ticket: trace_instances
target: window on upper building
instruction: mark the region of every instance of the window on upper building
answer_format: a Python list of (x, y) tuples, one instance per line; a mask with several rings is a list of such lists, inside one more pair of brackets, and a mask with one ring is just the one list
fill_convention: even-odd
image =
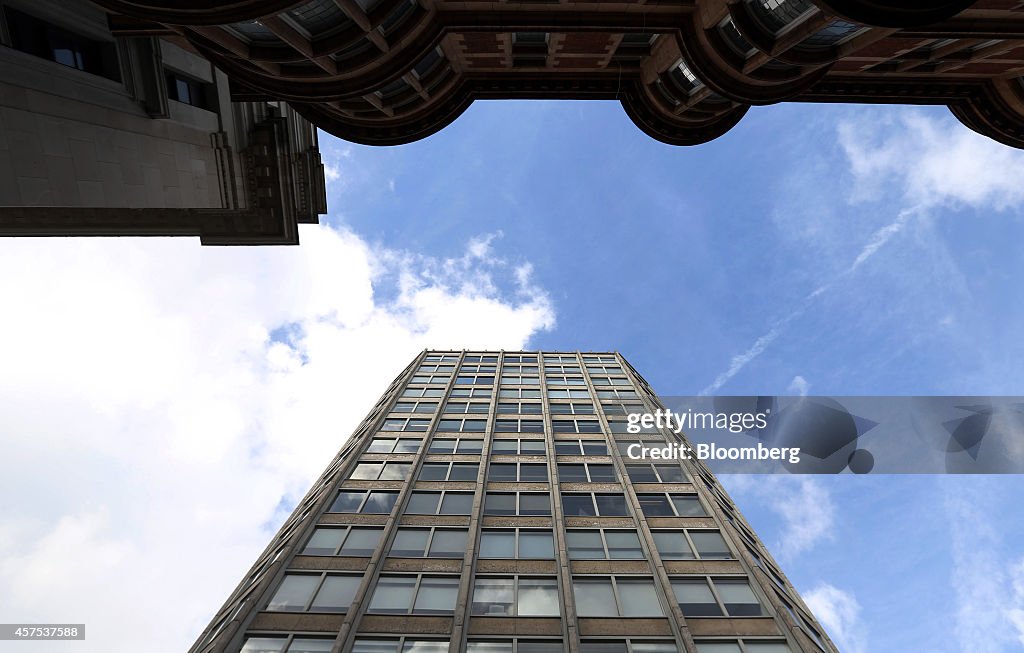
[(548, 482), (547, 464), (543, 463), (502, 463), (490, 462), (488, 472), (488, 482)]
[(537, 419), (505, 419), (496, 419), (494, 428), (495, 432), (512, 432), (535, 433), (542, 433), (544, 430), (544, 424), (543, 420)]
[(356, 465), (349, 478), (352, 480), (403, 480), (408, 477), (411, 467), (411, 463), (403, 463), (389, 462), (385, 463), (373, 462), (361, 462)]
[(718, 530), (683, 530), (653, 530), (652, 534), (661, 559), (731, 559), (735, 557)]
[(695, 641), (697, 653), (792, 653), (792, 649), (783, 641), (778, 640), (746, 639), (742, 640), (743, 649), (740, 649), (740, 640), (701, 640)]
[(493, 364), (472, 364), (464, 363), (459, 370), (459, 375), (476, 374), (486, 374), (493, 375), (496, 371), (496, 366)]
[(443, 389), (437, 388), (407, 388), (402, 392), (402, 397), (441, 397), (444, 393)]
[(513, 639), (495, 639), (471, 638), (467, 643), (466, 653), (562, 653), (567, 649), (563, 644), (562, 640), (545, 640), (521, 638)]
[(115, 44), (111, 41), (98, 40), (54, 24), (10, 7), (4, 7), (4, 11), (11, 40), (11, 45), (14, 49), (82, 71), (107, 78), (117, 82), (121, 81), (121, 71)]
[(546, 493), (534, 492), (487, 492), (485, 496), (484, 514), (491, 516), (507, 515), (536, 516), (547, 516), (551, 515), (550, 495)]
[(491, 448), (492, 454), (503, 455), (544, 455), (546, 451), (546, 445), (544, 439), (533, 439), (521, 438), (519, 439), (496, 439), (492, 441)]
[(572, 403), (552, 403), (550, 406), (550, 413), (557, 415), (569, 414), (586, 415), (593, 415), (595, 412), (593, 403), (574, 402)]
[(589, 559), (642, 559), (644, 555), (636, 530), (600, 529), (566, 529), (566, 539), (569, 557), (574, 560)]
[(603, 389), (597, 390), (597, 395), (599, 399), (624, 399), (628, 400), (635, 399), (639, 399), (638, 393), (634, 390), (615, 388), (613, 389)]
[(557, 468), (560, 482), (567, 483), (573, 482), (614, 483), (618, 481), (613, 464), (587, 463), (558, 463)]
[(693, 577), (671, 579), (672, 586), (681, 611), (685, 617), (736, 616), (760, 616), (764, 614), (763, 608), (745, 578), (718, 578)]
[(554, 548), (551, 530), (523, 529), (498, 529), (484, 528), (481, 533), (479, 553), (479, 558), (520, 559), (554, 559)]
[(538, 402), (499, 402), (497, 406), (497, 414), (533, 414), (538, 415), (542, 413), (542, 404)]
[(627, 473), (632, 481), (638, 483), (685, 483), (689, 480), (679, 465), (668, 463), (661, 464), (641, 463), (628, 463), (626, 467)]
[(589, 390), (583, 389), (547, 389), (547, 395), (549, 399), (589, 399), (590, 395)]
[(578, 615), (582, 617), (653, 617), (664, 616), (664, 612), (659, 601), (653, 578), (641, 577), (605, 577), (573, 576), (573, 591)]
[(494, 375), (485, 375), (467, 374), (457, 376), (455, 382), (458, 385), (484, 385), (489, 386), (494, 384)]
[(443, 462), (427, 462), (422, 465), (418, 477), (419, 481), (477, 481), (479, 465), (475, 463)]
[(428, 452), (434, 454), (468, 454), (466, 455), (481, 454), (483, 443), (483, 439), (454, 438), (433, 438), (429, 444)]
[(562, 493), (563, 512), (566, 517), (581, 516), (629, 516), (624, 494), (588, 493)]
[(389, 418), (384, 420), (380, 430), (383, 431), (390, 431), (425, 432), (429, 426), (430, 420), (422, 418)]
[(503, 399), (538, 399), (542, 396), (540, 390), (536, 389), (519, 388), (502, 388), (499, 392), (499, 397)]
[(446, 528), (420, 528), (403, 526), (399, 528), (392, 543), (389, 555), (395, 557), (461, 558), (465, 555), (467, 545), (468, 529)]
[(463, 363), (474, 363), (497, 364), (497, 356), (493, 355), (466, 355)]
[(392, 410), (395, 413), (435, 413), (438, 407), (438, 402), (430, 401), (419, 401), (417, 402), (401, 401), (396, 403)]
[(580, 647), (580, 653), (682, 653), (682, 649), (678, 648), (674, 641), (668, 640), (650, 640), (637, 638), (628, 640), (611, 640), (607, 639), (591, 640), (581, 640)]
[(492, 395), (492, 389), (488, 387), (484, 388), (452, 388), (450, 396), (453, 398), (490, 398)]
[(557, 579), (553, 577), (503, 577), (477, 576), (474, 583), (471, 611), (473, 615), (486, 616), (558, 616), (560, 612)]
[(400, 614), (445, 615), (453, 614), (459, 587), (459, 578), (455, 576), (437, 576), (425, 574), (410, 575), (384, 574), (379, 577), (369, 602), (368, 614)]
[(325, 556), (344, 556), (367, 557), (371, 556), (376, 548), (383, 533), (383, 527), (339, 526), (325, 526), (316, 527), (301, 553), (302, 555)]
[(555, 440), (555, 452), (559, 455), (577, 455), (600, 456), (608, 456), (608, 450), (607, 443), (603, 440)]
[(351, 653), (447, 653), (450, 647), (450, 639), (428, 639), (417, 637), (357, 637), (354, 641)]
[(474, 493), (457, 491), (417, 491), (412, 492), (404, 512), (410, 514), (469, 515), (472, 510)]
[(335, 513), (354, 513), (389, 514), (397, 501), (399, 491), (377, 491), (340, 490), (328, 512)]
[(480, 419), (446, 419), (439, 420), (436, 431), (441, 432), (484, 432), (486, 428), (486, 420)]
[(503, 362), (506, 363), (530, 363), (537, 364), (537, 355), (505, 355)]
[(371, 441), (366, 451), (368, 453), (416, 453), (422, 443), (422, 439), (416, 438), (387, 438), (375, 437)]
[(644, 514), (648, 517), (699, 517), (707, 515), (696, 494), (639, 493), (637, 496)]
[(489, 412), (490, 404), (491, 403), (487, 402), (448, 401), (444, 408), (444, 413), (469, 414), (485, 414)]
[(602, 433), (602, 428), (601, 424), (598, 420), (592, 419), (571, 419), (561, 418), (552, 420), (552, 429), (554, 433)]
[(362, 575), (348, 575), (321, 573), (286, 573), (266, 608), (269, 611), (308, 612), (331, 612), (342, 613), (347, 611), (352, 602), (362, 579)]

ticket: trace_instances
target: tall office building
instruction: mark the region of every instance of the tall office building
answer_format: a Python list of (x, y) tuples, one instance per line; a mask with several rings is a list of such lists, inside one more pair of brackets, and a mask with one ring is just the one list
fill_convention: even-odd
[(668, 143), (686, 145), (706, 142), (730, 130), (751, 106), (785, 101), (944, 104), (968, 127), (1009, 145), (1024, 148), (1024, 1), (1011, 0), (532, 0), (501, 2), (482, 0), (206, 0), (94, 0), (111, 12), (115, 34), (161, 34), (180, 36), (229, 75), (236, 98), (281, 98), (323, 130), (345, 139), (372, 144), (398, 144), (422, 138), (446, 126), (476, 99), (557, 98), (619, 100), (630, 118), (649, 135)]
[(634, 461), (625, 454), (630, 444), (678, 442), (674, 435), (651, 428), (630, 435), (626, 415), (656, 409), (659, 400), (644, 379), (617, 353), (489, 352), (424, 351), (398, 376), (288, 520), (191, 649), (192, 653), (623, 653), (836, 653), (836, 649), (713, 475), (699, 461)]
[(297, 244), (298, 223), (315, 223), (326, 210), (325, 185), (316, 128), (282, 101), (233, 99), (228, 77), (184, 39), (172, 34), (136, 34), (125, 36), (112, 33), (107, 13), (85, 0), (0, 0), (0, 236), (140, 235), (200, 237), (204, 244)]

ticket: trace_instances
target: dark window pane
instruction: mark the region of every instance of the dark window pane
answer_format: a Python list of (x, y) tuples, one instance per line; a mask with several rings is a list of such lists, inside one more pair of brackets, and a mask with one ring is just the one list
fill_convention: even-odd
[(450, 514), (465, 515), (470, 513), (472, 509), (473, 493), (460, 493), (446, 492), (440, 506), (440, 514)]
[(675, 465), (655, 465), (662, 482), (668, 483), (675, 482), (686, 482), (687, 479), (681, 468)]
[(672, 502), (680, 516), (707, 516), (696, 495), (671, 495)]
[(627, 464), (626, 467), (628, 475), (633, 482), (640, 483), (649, 482), (654, 483), (658, 482), (658, 478), (651, 466), (647, 464)]
[(330, 508), (329, 512), (337, 512), (341, 513), (350, 512), (357, 512), (360, 505), (366, 494), (365, 492), (347, 491), (341, 491)]
[(436, 514), (439, 500), (440, 500), (441, 494), (437, 492), (413, 492), (406, 508), (405, 512), (412, 514)]
[(361, 580), (360, 576), (333, 576), (328, 574), (310, 607), (310, 611), (317, 612), (346, 612), (353, 600)]
[(507, 493), (487, 493), (485, 500), (485, 514), (490, 515), (512, 515), (516, 514), (515, 499), (515, 494)]
[(591, 464), (588, 465), (591, 482), (616, 482), (616, 477), (613, 465)]
[(642, 510), (645, 515), (650, 517), (665, 516), (675, 516), (672, 507), (668, 500), (664, 495), (652, 494), (640, 494), (638, 497)]
[(565, 516), (596, 516), (596, 512), (594, 507), (592, 498), (590, 494), (578, 495), (567, 494), (562, 496), (563, 508)]
[(426, 481), (444, 481), (448, 472), (448, 463), (425, 463), (421, 468), (419, 476), (419, 480)]
[(545, 464), (520, 464), (520, 480), (524, 482), (545, 482), (548, 480), (547, 467)]
[(489, 470), (488, 480), (492, 482), (515, 482), (517, 479), (517, 473), (516, 464), (512, 463), (491, 463)]
[(603, 442), (587, 441), (583, 441), (582, 446), (585, 455), (608, 455), (607, 445)]
[(601, 516), (628, 516), (628, 512), (624, 495), (596, 495), (596, 500), (599, 512)]
[(521, 515), (550, 515), (551, 513), (549, 496), (545, 494), (534, 494), (524, 493), (519, 496), (520, 512)]
[(478, 474), (478, 465), (470, 463), (456, 463), (452, 465), (451, 472), (449, 476), (449, 480), (454, 481), (476, 481)]
[(559, 482), (587, 482), (586, 467), (582, 464), (563, 464), (558, 464)]

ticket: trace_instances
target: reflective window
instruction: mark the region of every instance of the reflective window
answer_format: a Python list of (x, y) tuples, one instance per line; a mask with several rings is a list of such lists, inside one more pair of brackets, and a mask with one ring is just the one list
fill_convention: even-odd
[(358, 575), (317, 574), (294, 574), (290, 573), (285, 575), (276, 592), (267, 605), (266, 611), (346, 612), (354, 598), (362, 578)]
[(317, 526), (301, 552), (302, 555), (324, 555), (358, 556), (367, 557), (372, 555), (383, 533), (383, 527), (351, 527)]
[(489, 492), (485, 494), (484, 515), (541, 515), (546, 516), (551, 514), (550, 501), (550, 495), (546, 493), (514, 492)]
[(468, 529), (426, 528), (399, 527), (391, 547), (389, 555), (396, 557), (416, 557), (461, 558), (466, 554)]
[(378, 614), (431, 614), (440, 615), (453, 613), (457, 595), (459, 581), (458, 577), (422, 575), (381, 575), (370, 600), (368, 612)]
[(439, 491), (435, 492), (425, 491), (413, 491), (404, 513), (413, 514), (469, 515), (472, 510), (473, 492)]
[(644, 577), (599, 577), (573, 576), (573, 589), (578, 615), (582, 617), (642, 617), (665, 616), (659, 602), (653, 579)]
[(636, 531), (632, 530), (594, 529), (566, 529), (567, 546), (570, 559), (640, 559), (644, 557), (642, 548)]
[(523, 529), (482, 529), (481, 536), (479, 558), (525, 559), (554, 559), (554, 550), (552, 532), (545, 530)]
[(472, 604), (472, 614), (483, 616), (558, 616), (560, 612), (556, 579), (543, 577), (476, 577), (474, 585)]

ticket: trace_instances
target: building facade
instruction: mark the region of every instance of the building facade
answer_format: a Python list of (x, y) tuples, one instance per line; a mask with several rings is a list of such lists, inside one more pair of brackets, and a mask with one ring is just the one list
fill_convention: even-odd
[(315, 223), (326, 208), (323, 167), (320, 161), (316, 128), (282, 101), (234, 101), (227, 76), (184, 39), (169, 34), (121, 36), (111, 33), (107, 13), (86, 0), (1, 0), (0, 13), (0, 235), (198, 235), (204, 244), (296, 244), (298, 223)]
[(659, 401), (644, 379), (617, 353), (427, 351), (419, 355), (394, 381), (297, 508), (191, 649), (191, 653), (762, 653), (836, 653), (836, 649), (711, 472), (697, 460), (637, 462), (626, 455), (629, 445), (680, 442), (670, 431), (627, 432), (627, 414), (656, 410)]
[(1024, 148), (1024, 3), (1019, 0), (528, 0), (517, 2), (478, 0), (238, 0), (229, 4), (212, 0), (95, 0), (112, 13), (114, 32), (126, 35), (156, 33), (181, 36), (228, 74), (235, 97), (283, 99), (320, 128), (344, 139), (371, 144), (400, 144), (422, 138), (448, 125), (476, 99), (529, 98), (607, 99), (620, 101), (629, 117), (650, 136), (679, 146), (706, 142), (730, 130), (751, 106), (787, 101), (930, 104), (946, 105), (968, 127), (1008, 145)]

